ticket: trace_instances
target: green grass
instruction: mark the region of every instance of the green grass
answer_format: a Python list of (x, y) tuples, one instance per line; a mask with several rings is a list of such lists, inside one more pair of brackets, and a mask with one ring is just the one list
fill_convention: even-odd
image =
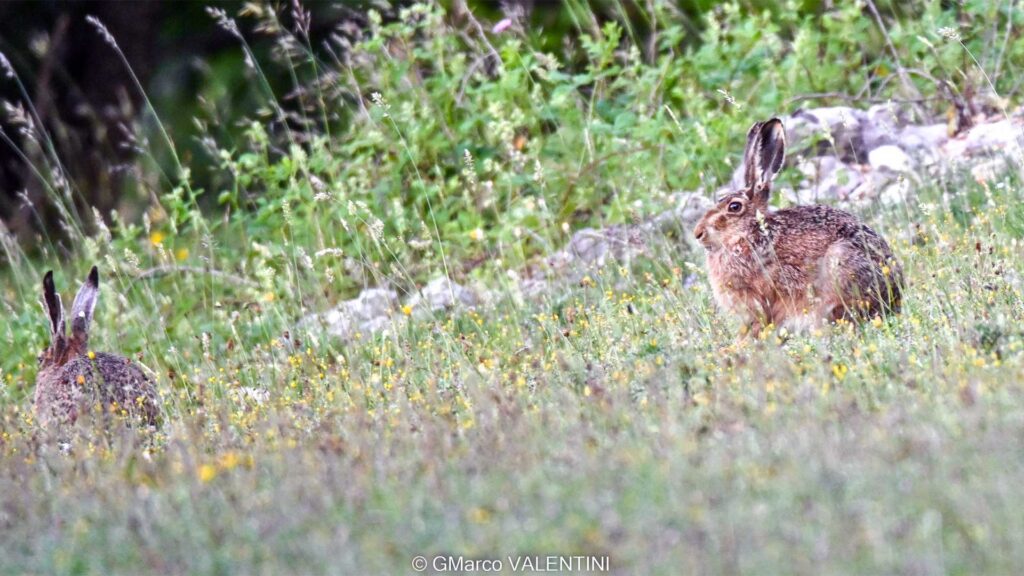
[[(746, 124), (800, 92), (848, 90), (887, 55), (842, 63), (872, 31), (855, 12), (838, 14), (860, 24), (864, 37), (843, 38), (809, 18), (725, 12), (697, 50), (673, 55), (670, 29), (655, 61), (631, 60), (610, 40), (581, 41), (587, 64), (576, 70), (543, 64), (524, 38), (495, 39), (507, 73), (495, 78), (466, 76), (477, 54), (432, 10), (388, 26), (359, 50), (351, 71), (370, 111), (362, 114), (345, 93), (343, 129), (308, 140), (250, 124), (247, 143), (220, 156), (237, 186), (213, 195), (173, 176), (141, 222), (78, 223), (67, 256), (55, 242), (41, 242), (33, 254), (5, 242), (0, 304), (0, 573), (410, 573), (412, 557), (451, 554), (484, 559), (519, 554), (607, 554), (616, 574), (1018, 573), (1024, 569), (1024, 520), (1017, 510), (1024, 469), (1024, 247), (1019, 180), (1013, 174), (982, 184), (957, 173), (917, 187), (911, 205), (866, 213), (870, 224), (889, 238), (910, 279), (903, 315), (856, 326), (737, 342), (737, 326), (714, 308), (700, 255), (683, 242), (658, 247), (642, 261), (592, 272), (589, 280), (534, 301), (522, 299), (507, 274), (566, 241), (572, 228), (639, 220), (668, 206), (669, 191), (725, 181), (738, 155)], [(42, 273), (52, 267), (66, 296), (94, 261), (104, 273), (93, 347), (136, 356), (158, 375), (166, 422), (158, 433), (83, 425), (57, 435), (36, 426), (31, 405), (36, 355), (46, 344), (46, 323), (37, 302)], [(390, 284), (402, 292), (445, 272), (456, 280), (495, 287), (495, 298), (481, 309), (410, 320), (397, 310), (392, 330), (341, 342), (296, 330), (298, 319), (354, 294), (363, 285)], [(799, 75), (802, 58), (773, 27), (801, 31), (836, 56), (821, 78)], [(954, 16), (932, 7), (891, 31), (901, 49), (911, 50), (910, 33), (928, 34)], [(723, 59), (753, 47), (778, 54), (753, 54), (727, 78), (714, 76)], [(178, 266), (209, 268), (238, 278), (180, 271), (140, 278), (140, 270)], [(923, 67), (958, 61), (964, 47), (946, 44)], [(1016, 32), (1003, 67), (1013, 71), (1024, 50)], [(743, 110), (721, 101), (719, 86), (743, 99)], [(986, 6), (970, 6), (982, 33)]]

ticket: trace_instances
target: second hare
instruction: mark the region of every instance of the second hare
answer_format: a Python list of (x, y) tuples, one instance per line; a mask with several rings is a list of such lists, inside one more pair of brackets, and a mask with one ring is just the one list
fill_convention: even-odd
[(88, 345), (93, 316), (99, 293), (99, 277), (97, 268), (93, 267), (87, 279), (78, 292), (72, 305), (71, 334), (67, 335), (64, 310), (60, 296), (55, 289), (52, 272), (48, 272), (43, 279), (43, 305), (48, 316), (51, 334), (51, 344), (41, 356), (34, 399), (37, 416), (41, 423), (72, 423), (89, 411), (102, 411), (103, 416), (124, 416), (148, 425), (157, 425), (159, 416), (158, 397), (153, 381), (132, 360), (113, 354), (90, 351)]
[(785, 159), (786, 139), (782, 121), (775, 118), (753, 124), (748, 133), (744, 159), (744, 188), (727, 194), (701, 218), (693, 233), (706, 249), (707, 268), (716, 302), (720, 307), (741, 317), (752, 334), (756, 335), (768, 325), (796, 330), (805, 330), (821, 324), (842, 319), (854, 321), (899, 311), (903, 287), (903, 272), (886, 240), (846, 211), (820, 205), (800, 206), (773, 211), (769, 206), (772, 180), (782, 167)]

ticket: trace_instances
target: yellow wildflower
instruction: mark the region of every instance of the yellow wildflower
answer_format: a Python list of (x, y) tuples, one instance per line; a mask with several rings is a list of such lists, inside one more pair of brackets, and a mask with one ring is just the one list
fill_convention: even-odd
[(198, 476), (199, 480), (203, 483), (207, 483), (211, 481), (216, 477), (217, 473), (216, 467), (211, 464), (204, 464), (199, 467), (198, 472)]

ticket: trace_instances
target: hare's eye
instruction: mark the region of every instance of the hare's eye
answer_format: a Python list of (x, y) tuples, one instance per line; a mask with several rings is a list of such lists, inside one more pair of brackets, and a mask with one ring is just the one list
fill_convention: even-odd
[(737, 213), (741, 211), (743, 206), (741, 202), (733, 201), (727, 207), (728, 211), (732, 213)]

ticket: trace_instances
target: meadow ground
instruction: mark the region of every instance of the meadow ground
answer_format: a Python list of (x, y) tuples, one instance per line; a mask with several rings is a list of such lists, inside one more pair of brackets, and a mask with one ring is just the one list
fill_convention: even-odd
[[(63, 448), (36, 427), (28, 401), (31, 367), (5, 373), (3, 427), (3, 562), (5, 572), (337, 572), (402, 573), (416, 554), (453, 553), (476, 557), (519, 553), (606, 554), (617, 571), (637, 573), (722, 572), (804, 572), (1013, 573), (1023, 565), (1024, 535), (1017, 488), (1024, 479), (1024, 369), (1021, 247), (994, 218), (982, 216), (965, 229), (936, 211), (918, 244), (895, 241), (911, 283), (902, 316), (821, 334), (736, 343), (733, 327), (714, 310), (701, 272), (687, 287), (672, 268), (639, 273), (609, 269), (584, 286), (537, 306), (500, 302), (490, 311), (411, 322), (392, 333), (342, 347), (311, 341), (291, 346), (267, 326), (282, 305), (267, 303), (229, 309), (225, 291), (206, 278), (162, 280), (139, 290), (135, 281), (113, 279), (98, 323), (107, 343), (127, 325), (150, 334), (143, 362), (160, 368), (167, 417), (163, 431), (148, 438), (84, 429)], [(192, 334), (165, 335), (151, 309), (164, 299), (191, 316)], [(223, 322), (238, 333), (216, 342), (201, 331), (204, 322)]]
[[(96, 221), (64, 204), (67, 239), (46, 239), (29, 255), (4, 234), (0, 380), (0, 573), (332, 573), (411, 574), (413, 557), (449, 554), (481, 559), (523, 554), (608, 555), (613, 573), (876, 574), (1008, 574), (1024, 572), (1024, 523), (1018, 490), (1024, 482), (1024, 216), (1017, 168), (981, 182), (955, 170), (915, 182), (905, 204), (861, 211), (868, 222), (889, 239), (909, 278), (902, 315), (805, 334), (765, 332), (760, 339), (736, 340), (737, 326), (714, 308), (700, 253), (681, 238), (628, 265), (610, 264), (579, 283), (536, 300), (523, 299), (508, 274), (582, 225), (631, 221), (665, 208), (668, 189), (728, 178), (749, 116), (698, 83), (749, 34), (779, 53), (768, 76), (746, 69), (734, 81), (767, 99), (748, 114), (777, 105), (800, 73), (800, 50), (773, 43), (769, 25), (738, 13), (723, 16), (730, 38), (707, 37), (704, 50), (646, 63), (621, 50), (614, 26), (586, 47), (595, 65), (575, 80), (512, 38), (498, 44), (505, 73), (474, 80), (464, 44), (449, 45), (442, 12), (424, 8), (373, 36), (417, 42), (406, 52), (367, 41), (350, 69), (369, 74), (382, 95), (366, 96), (354, 135), (322, 137), (280, 150), (257, 122), (247, 126), (246, 144), (217, 156), (233, 178), (216, 209), (201, 209), (183, 171), (140, 222)], [(49, 336), (37, 301), (42, 272), (53, 267), (66, 300), (94, 261), (104, 272), (93, 347), (133, 355), (156, 374), (163, 400), (163, 427), (157, 432), (88, 423), (58, 433), (38, 427), (31, 406), (36, 357)], [(425, 315), (397, 309), (392, 329), (339, 341), (295, 329), (298, 319), (366, 286), (389, 282), (401, 291), (441, 273), (494, 288), (493, 301), (479, 309)], [(419, 59), (444, 63), (421, 83), (402, 84)], [(690, 91), (706, 104), (675, 115), (673, 99)], [(929, 34), (948, 16), (935, 7), (921, 19)], [(859, 51), (856, 38), (823, 44), (842, 53)], [(1007, 65), (1024, 56), (1015, 34)]]

